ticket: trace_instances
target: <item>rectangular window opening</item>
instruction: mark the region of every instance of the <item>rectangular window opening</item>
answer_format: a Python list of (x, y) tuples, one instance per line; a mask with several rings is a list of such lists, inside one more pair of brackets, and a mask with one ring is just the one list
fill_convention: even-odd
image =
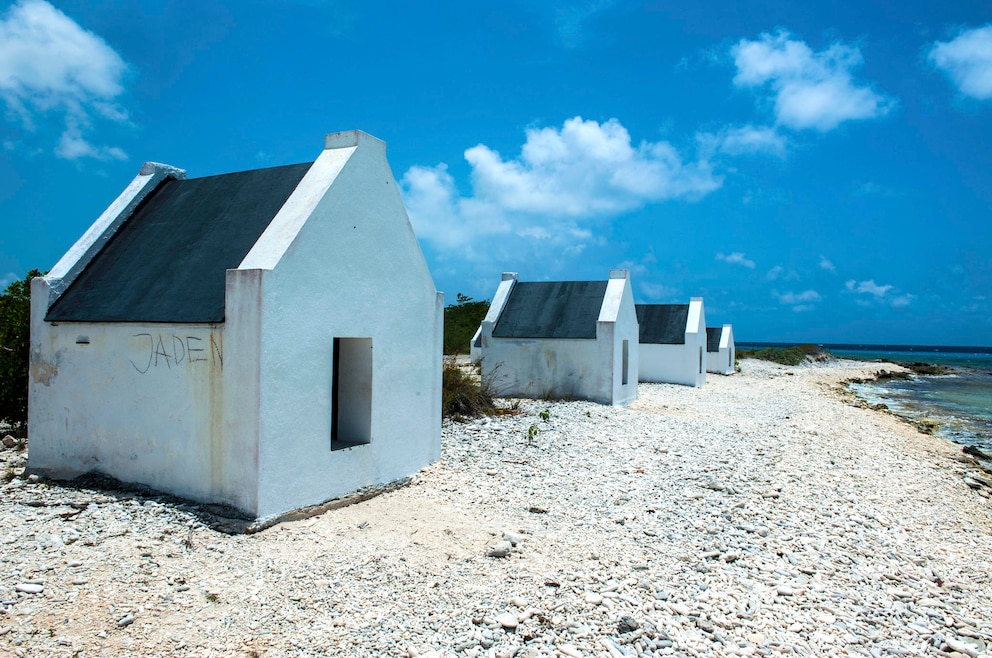
[(346, 338), (334, 337), (333, 344), (331, 401), (331, 450), (339, 450), (371, 443), (372, 394), (372, 338)]
[(704, 350), (703, 347), (699, 347), (699, 374), (702, 374), (703, 372)]
[(622, 385), (628, 385), (628, 367), (629, 345), (629, 340), (622, 340)]

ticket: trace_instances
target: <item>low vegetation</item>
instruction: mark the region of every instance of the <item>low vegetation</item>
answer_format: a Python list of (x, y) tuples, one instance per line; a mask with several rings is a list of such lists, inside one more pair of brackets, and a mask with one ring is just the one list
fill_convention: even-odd
[(471, 366), (461, 366), (452, 358), (445, 358), (442, 371), (442, 416), (457, 421), (464, 421), (468, 419), (498, 412), (495, 402), (496, 395), (491, 384), (474, 372)]
[(807, 361), (823, 361), (831, 357), (830, 353), (819, 346), (811, 344), (806, 344), (782, 348), (737, 349), (737, 358), (754, 358), (792, 366), (799, 365)]
[(490, 305), (489, 301), (477, 301), (458, 292), (456, 304), (446, 306), (444, 310), (444, 332), (443, 349), (445, 355), (466, 354), (470, 352), (470, 343), (476, 331), (485, 317)]
[(14, 432), (23, 434), (27, 421), (28, 375), (30, 346), (30, 282), (32, 278), (43, 275), (39, 270), (31, 270), (24, 279), (12, 282), (0, 296), (0, 422), (9, 424)]

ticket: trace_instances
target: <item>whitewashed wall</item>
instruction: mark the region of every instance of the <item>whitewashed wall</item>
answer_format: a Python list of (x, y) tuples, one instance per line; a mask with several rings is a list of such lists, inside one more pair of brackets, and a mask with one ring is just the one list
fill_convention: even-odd
[[(612, 375), (611, 403), (615, 405), (627, 405), (636, 400), (638, 393), (637, 389), (639, 366), (639, 330), (635, 305), (628, 270), (612, 270), (599, 320), (597, 324), (597, 338), (601, 351), (606, 350), (610, 352), (609, 356), (602, 354), (601, 360), (611, 359), (610, 368)], [(623, 377), (623, 341), (627, 341), (627, 355), (626, 382)]]
[(483, 376), (493, 382), (495, 389), (501, 396), (530, 398), (559, 397), (590, 400), (611, 405), (612, 382), (611, 371), (600, 363), (600, 352), (596, 339), (524, 339), (496, 338), (483, 353), (482, 366)]
[(717, 352), (707, 352), (707, 372), (722, 374), (733, 374), (735, 371), (735, 362), (736, 356), (732, 328), (731, 324), (727, 324), (722, 326), (719, 348)]
[[(510, 397), (540, 398), (547, 396), (589, 400), (603, 404), (624, 405), (637, 399), (637, 319), (629, 278), (624, 271), (610, 280), (597, 323), (597, 339), (530, 339), (494, 338), (492, 332), (516, 280), (515, 273), (505, 273), (481, 328), (482, 346), (480, 350), (483, 376), (493, 382), (499, 394)], [(628, 384), (621, 383), (622, 357), (621, 346), (624, 339), (628, 341)]]
[[(258, 516), (263, 518), (413, 474), (440, 456), (440, 407), (443, 295), (437, 293), (385, 156), (385, 143), (364, 134), (353, 132), (328, 136), (328, 147), (306, 175), (299, 188), (242, 263), (236, 277), (259, 271), (257, 292), (262, 301), (259, 321), (262, 359), (258, 371), (260, 396)], [(372, 422), (370, 443), (341, 450), (330, 450), (332, 353), (334, 338), (372, 338)], [(327, 195), (319, 196), (329, 178), (334, 181)]]
[[(30, 471), (65, 478), (96, 471), (196, 500), (222, 502), (243, 509), (253, 508), (253, 449), (242, 440), (231, 446), (223, 432), (225, 387), (225, 338), (223, 325), (177, 325), (122, 323), (47, 323), (42, 320), (47, 310), (49, 284), (42, 278), (32, 281), (32, 341), (29, 419), (31, 448), (29, 456)], [(238, 399), (235, 406), (250, 415), (250, 400)]]
[(673, 383), (697, 387), (705, 385), (706, 369), (706, 345), (705, 314), (702, 298), (691, 298), (686, 328), (684, 344), (663, 344), (641, 343), (639, 357), (639, 380), (645, 382)]

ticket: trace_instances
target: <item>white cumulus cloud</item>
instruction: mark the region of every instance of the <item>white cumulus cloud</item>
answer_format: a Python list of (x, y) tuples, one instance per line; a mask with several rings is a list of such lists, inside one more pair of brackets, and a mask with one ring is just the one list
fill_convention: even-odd
[(782, 293), (776, 290), (772, 290), (772, 295), (783, 305), (790, 306), (794, 312), (803, 312), (815, 309), (815, 303), (821, 300), (820, 294), (816, 290), (809, 289), (798, 293), (790, 291)]
[(894, 287), (891, 285), (880, 285), (878, 285), (873, 279), (859, 282), (855, 280), (849, 280), (845, 283), (847, 290), (863, 294), (868, 294), (877, 297), (883, 297)]
[(773, 35), (765, 33), (756, 40), (741, 39), (731, 50), (737, 70), (734, 82), (738, 87), (768, 87), (772, 90), (777, 124), (796, 129), (832, 130), (844, 121), (875, 118), (887, 114), (892, 102), (869, 86), (855, 81), (853, 71), (863, 63), (859, 48), (838, 43), (816, 53), (804, 42), (795, 38), (785, 30)]
[(716, 254), (716, 259), (731, 264), (740, 265), (752, 269), (756, 267), (756, 263), (752, 260), (746, 258), (744, 253), (740, 252), (736, 252), (729, 254), (723, 254), (722, 252)]
[(872, 279), (860, 281), (852, 279), (845, 282), (845, 290), (858, 295), (858, 303), (867, 306), (873, 303), (887, 304), (897, 308), (910, 305), (916, 296), (909, 293), (899, 293), (893, 285), (887, 284), (878, 284)]
[(828, 259), (824, 256), (820, 255), (820, 259), (818, 264), (821, 269), (832, 272), (836, 271), (835, 265)]
[(704, 134), (699, 137), (703, 145), (709, 145), (712, 151), (734, 156), (747, 155), (771, 155), (781, 158), (785, 157), (788, 143), (786, 138), (780, 134), (772, 127), (758, 127), (750, 125), (734, 127), (728, 127), (716, 134)]
[(88, 129), (95, 120), (127, 121), (127, 114), (117, 101), (124, 91), (123, 78), (128, 68), (123, 59), (100, 37), (84, 29), (73, 20), (44, 0), (22, 0), (12, 6), (0, 20), (0, 96), (8, 107), (9, 115), (15, 117), (27, 130), (34, 130), (39, 118), (51, 115), (64, 117), (65, 127), (55, 154), (65, 158), (95, 157), (105, 159), (126, 157), (119, 148), (91, 146), (83, 136), (83, 130)]
[(81, 130), (77, 127), (70, 125), (61, 136), (59, 143), (55, 150), (57, 156), (65, 159), (74, 160), (84, 157), (89, 157), (101, 160), (127, 160), (127, 155), (123, 150), (117, 147), (98, 147), (91, 144), (83, 137)]
[(929, 52), (928, 59), (934, 66), (944, 72), (957, 87), (961, 94), (981, 100), (992, 100), (992, 24), (981, 27), (965, 30), (951, 41), (934, 43)]
[(534, 128), (526, 131), (526, 140), (518, 157), (507, 158), (482, 143), (466, 150), (464, 155), (471, 168), (471, 194), (463, 197), (444, 163), (433, 167), (411, 167), (403, 176), (402, 185), (409, 215), (419, 237), (444, 248), (464, 247), (481, 238), (495, 235), (558, 241), (572, 245), (595, 237), (590, 227), (653, 203), (674, 200), (696, 200), (719, 188), (722, 182), (703, 157), (689, 162), (670, 143), (643, 141), (635, 145), (626, 129), (615, 118), (602, 123), (577, 117), (565, 121), (561, 128)]

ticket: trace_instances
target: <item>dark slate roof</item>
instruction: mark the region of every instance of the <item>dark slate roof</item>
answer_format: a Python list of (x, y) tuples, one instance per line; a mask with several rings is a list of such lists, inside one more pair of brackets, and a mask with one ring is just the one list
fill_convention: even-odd
[(596, 339), (596, 326), (608, 285), (608, 281), (564, 282), (516, 282), (493, 331), (493, 337), (510, 338)]
[(224, 321), (226, 269), (236, 269), (312, 165), (308, 163), (183, 180), (168, 179), (160, 184), (141, 204), (49, 310), (46, 321), (115, 322), (215, 323)]
[(713, 327), (707, 327), (706, 331), (707, 337), (707, 352), (718, 352), (723, 329), (722, 327), (711, 328)]
[(689, 310), (689, 304), (640, 304), (635, 306), (640, 327), (639, 343), (660, 344), (684, 344), (686, 327)]

